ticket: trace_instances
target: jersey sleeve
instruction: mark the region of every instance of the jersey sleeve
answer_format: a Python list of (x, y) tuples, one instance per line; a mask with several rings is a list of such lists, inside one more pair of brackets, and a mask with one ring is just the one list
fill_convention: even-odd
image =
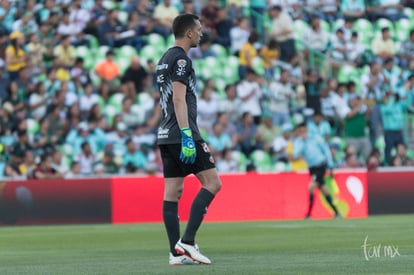
[(189, 82), (189, 76), (191, 73), (191, 60), (187, 57), (183, 55), (181, 56), (180, 56), (174, 61), (172, 65), (171, 80), (173, 82), (177, 81), (181, 82), (187, 86), (188, 86)]

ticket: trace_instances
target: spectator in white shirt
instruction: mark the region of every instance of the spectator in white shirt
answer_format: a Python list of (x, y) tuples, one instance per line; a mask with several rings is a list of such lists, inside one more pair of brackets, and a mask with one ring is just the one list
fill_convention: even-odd
[(99, 97), (97, 94), (93, 93), (93, 88), (94, 90), (92, 83), (86, 83), (84, 86), (84, 94), (80, 96), (79, 101), (79, 107), (82, 114), (88, 114), (94, 104), (98, 103), (99, 99)]
[(240, 108), (242, 113), (249, 113), (253, 116), (255, 125), (256, 124), (257, 126), (260, 122), (262, 111), (260, 104), (260, 101), (263, 95), (262, 89), (261, 88), (257, 81), (258, 76), (253, 69), (248, 69), (246, 77), (237, 85), (237, 95), (242, 101)]
[(306, 41), (306, 47), (310, 50), (311, 50), (319, 52), (325, 52), (327, 48), (329, 40), (329, 34), (323, 29), (321, 25), (320, 18), (318, 17), (313, 17), (311, 21), (311, 27), (305, 30), (304, 37), (303, 41)]
[(289, 104), (290, 100), (294, 97), (295, 93), (290, 82), (289, 83), (290, 73), (286, 70), (282, 70), (281, 72), (279, 81), (272, 81), (269, 86), (269, 110), (272, 115), (273, 123), (280, 126), (290, 121), (289, 108)]
[(238, 54), (238, 53), (244, 44), (246, 44), (250, 35), (249, 19), (245, 18), (241, 18), (238, 25), (234, 27), (230, 30), (231, 48), (231, 49), (233, 53)]

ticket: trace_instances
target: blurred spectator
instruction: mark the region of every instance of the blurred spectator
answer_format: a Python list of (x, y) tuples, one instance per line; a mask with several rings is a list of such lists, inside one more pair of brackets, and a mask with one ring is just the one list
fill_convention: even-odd
[[(288, 162), (289, 158), (288, 154), (288, 148), (289, 144), (292, 140), (293, 129), (291, 123), (287, 123), (282, 125), (281, 130), (281, 135), (279, 134), (275, 135), (275, 137), (272, 143), (272, 148), (273, 155), (275, 160), (278, 161)], [(292, 152), (294, 151), (290, 152), (289, 153), (294, 153)]]
[(347, 44), (348, 42), (344, 36), (344, 32), (342, 28), (338, 28), (335, 32), (335, 35), (332, 36), (330, 40), (331, 45), (330, 46), (330, 53), (333, 60), (332, 66), (334, 66), (334, 71), (336, 72), (338, 68), (339, 67), (347, 60), (348, 48)]
[(211, 46), (211, 42), (208, 36), (204, 34), (200, 41), (198, 46), (189, 50), (188, 55), (192, 60), (197, 59), (203, 59), (207, 57), (216, 57), (216, 53), (211, 50), (210, 47)]
[(411, 160), (412, 161), (407, 154), (407, 146), (404, 144), (401, 143), (396, 146), (396, 152), (395, 156), (399, 158), (403, 166), (408, 166), (406, 165), (411, 164)]
[(280, 49), (280, 60), (285, 62), (289, 62), (296, 54), (294, 31), (293, 26), (293, 22), (291, 18), (288, 13), (282, 10), (281, 6), (274, 6), (269, 9), (269, 14), (272, 20), (272, 32), (270, 33), (271, 37), (277, 41), (279, 45)]
[(93, 166), (99, 161), (98, 157), (93, 154), (90, 144), (86, 141), (84, 141), (81, 145), (81, 152), (78, 154), (74, 156), (73, 161), (79, 162), (81, 167), (81, 169), (80, 173), (84, 176), (89, 176), (93, 174)]
[(340, 9), (345, 19), (350, 20), (356, 20), (363, 17), (365, 13), (365, 1), (363, 0), (341, 0)]
[[(129, 95), (132, 96), (143, 92), (144, 90), (144, 82), (148, 76), (148, 73), (145, 68), (141, 65), (139, 56), (133, 56), (131, 59), (131, 63), (130, 65), (125, 72), (122, 78), (122, 82), (126, 84), (128, 87)], [(135, 92), (130, 92), (133, 91)]]
[(209, 87), (205, 87), (202, 91), (199, 99), (197, 103), (198, 106), (197, 111), (197, 119), (200, 130), (203, 130), (208, 133), (212, 132), (213, 125), (217, 117), (218, 111), (219, 102), (218, 101), (218, 97), (214, 95), (214, 91)]
[(94, 166), (94, 171), (98, 170), (97, 169), (97, 166), (101, 165), (104, 174), (111, 175), (118, 174), (119, 172), (119, 166), (115, 163), (114, 158), (114, 154), (112, 151), (108, 150), (109, 151), (105, 151), (102, 159), (101, 162), (96, 163)]
[(398, 54), (400, 65), (400, 66), (404, 68), (410, 67), (412, 66), (410, 65), (414, 63), (414, 29), (412, 30), (411, 30), (409, 34), (409, 38), (401, 43), (401, 45)]
[(239, 172), (239, 163), (233, 158), (232, 154), (232, 150), (227, 148), (223, 150), (221, 155), (219, 159), (216, 161), (217, 169), (220, 173), (230, 173)]
[(257, 132), (257, 141), (263, 149), (264, 150), (270, 153), (271, 153), (273, 144), (275, 137), (280, 136), (281, 132), (279, 125), (273, 123), (273, 119), (272, 115), (266, 112), (262, 115), (261, 123), (258, 125)]
[(345, 140), (347, 145), (352, 145), (356, 150), (356, 154), (366, 160), (367, 160), (371, 151), (371, 144), (366, 134), (367, 119), (368, 111), (367, 106), (363, 102), (360, 97), (354, 97), (350, 99), (350, 104), (351, 110), (347, 114), (344, 121), (344, 132)]
[(264, 15), (267, 8), (267, 5), (266, 0), (252, 0), (250, 1), (249, 2), (249, 6), (251, 10), (250, 15), (250, 20), (253, 29), (257, 30), (259, 36), (263, 36), (264, 26)]
[(26, 56), (25, 52), (23, 48), (24, 42), (24, 35), (20, 32), (15, 32), (10, 33), (10, 45), (6, 49), (6, 55), (5, 59), (6, 65), (10, 80), (15, 80), (18, 78), (20, 70), (26, 67)]
[(59, 173), (52, 168), (52, 159), (50, 155), (46, 153), (40, 156), (40, 161), (37, 165), (33, 172), (32, 177), (34, 179), (50, 179), (63, 178), (63, 175)]
[(29, 42), (26, 47), (28, 55), (30, 59), (31, 64), (37, 68), (38, 68), (38, 73), (40, 73), (40, 68), (44, 68), (43, 58), (43, 54), (44, 54), (46, 50), (44, 45), (39, 42), (39, 39), (37, 34), (31, 34), (29, 38)]
[(13, 116), (16, 116), (17, 112), (22, 111), (25, 106), (24, 102), (19, 94), (18, 87), (16, 81), (10, 81), (7, 86), (7, 96), (4, 102), (6, 102), (10, 103), (11, 107), (11, 113), (13, 113)]
[(237, 85), (237, 95), (241, 101), (240, 111), (244, 113), (247, 112), (254, 118), (254, 122), (256, 125), (260, 123), (260, 121), (262, 110), (260, 105), (260, 101), (263, 95), (263, 92), (257, 81), (257, 76), (256, 72), (252, 69), (247, 69), (247, 73), (245, 77)]
[(331, 92), (330, 88), (326, 85), (321, 91), (320, 97), (321, 105), (321, 112), (324, 117), (326, 121), (328, 121), (331, 126), (335, 128), (338, 124), (339, 123), (338, 118), (334, 104), (334, 101), (332, 97), (330, 92)]
[(83, 88), (84, 88), (84, 92), (79, 98), (79, 108), (82, 115), (82, 117), (88, 117), (89, 114), (92, 109), (93, 105), (97, 104), (99, 101), (99, 96), (95, 93), (94, 92), (94, 88), (92, 83), (86, 83)]
[(345, 161), (343, 165), (339, 168), (345, 168), (352, 169), (361, 167), (361, 164), (358, 159), (356, 155), (357, 154), (347, 154), (345, 157)]
[(400, 68), (394, 65), (394, 59), (392, 58), (388, 58), (384, 60), (383, 64), (383, 68), (382, 72), (387, 81), (389, 86), (390, 86), (393, 91), (397, 91), (398, 87), (402, 85), (402, 72)]
[(377, 169), (381, 164), (381, 158), (380, 154), (377, 154), (377, 150), (379, 149), (376, 149), (372, 151), (367, 159), (366, 166), (369, 172), (370, 171), (376, 171)]
[(79, 162), (73, 161), (72, 161), (70, 169), (70, 171), (65, 174), (64, 178), (69, 179), (78, 178), (82, 178), (83, 176), (80, 171), (81, 171), (81, 166)]
[(218, 114), (217, 119), (217, 123), (221, 124), (223, 128), (223, 132), (229, 136), (231, 137), (232, 143), (231, 148), (235, 148), (239, 140), (238, 134), (236, 126), (239, 121), (240, 121), (241, 117), (236, 121), (231, 121), (230, 118), (229, 114), (225, 112), (223, 112)]
[(72, 5), (71, 3), (71, 8), (69, 16), (69, 20), (74, 24), (75, 28), (79, 30), (81, 32), (84, 30), (88, 23), (91, 18), (90, 16), (90, 12), (86, 9), (82, 8), (82, 1), (80, 0), (73, 0)]
[[(126, 141), (129, 137), (127, 131), (127, 126), (123, 121), (115, 123), (114, 122), (115, 128), (113, 131), (107, 132), (105, 136), (105, 140), (106, 144), (112, 144), (113, 148), (113, 151), (116, 156), (120, 156), (124, 154), (126, 150)], [(122, 120), (122, 115), (121, 118)]]
[(67, 10), (66, 13), (65, 11), (60, 19), (60, 23), (57, 29), (57, 34), (61, 36), (68, 36), (72, 40), (76, 39), (76, 35), (80, 33), (82, 30), (79, 26), (75, 25), (70, 19), (70, 14)]
[(135, 172), (144, 172), (147, 165), (148, 161), (145, 155), (135, 147), (135, 145), (132, 139), (127, 139), (126, 142), (126, 146), (127, 150), (124, 156), (123, 157), (123, 166), (125, 167), (129, 165), (133, 167)]
[(23, 162), (18, 166), (19, 172), (19, 174), (24, 176), (28, 178), (30, 178), (33, 172), (36, 168), (35, 158), (33, 152), (30, 150), (26, 150), (24, 153)]
[(324, 117), (321, 112), (316, 111), (313, 115), (312, 119), (309, 120), (306, 125), (307, 125), (307, 130), (308, 134), (307, 135), (311, 137), (316, 136), (322, 137), (323, 138), (327, 141), (329, 141), (331, 133), (331, 127), (327, 120), (324, 119)]
[(74, 64), (76, 57), (76, 52), (75, 47), (71, 45), (70, 38), (71, 37), (67, 35), (63, 35), (61, 38), (61, 43), (57, 45), (54, 49), (54, 56), (60, 60), (61, 64), (62, 64), (68, 68), (71, 68)]
[(124, 45), (128, 43), (128, 38), (130, 38), (133, 33), (129, 33), (123, 34), (126, 30), (126, 26), (119, 21), (118, 16), (118, 10), (112, 9), (106, 13), (105, 19), (100, 24), (98, 27), (99, 35), (99, 40), (102, 45), (106, 45), (110, 47), (119, 47)]
[(322, 79), (319, 75), (317, 70), (313, 69), (308, 69), (304, 78), (304, 83), (306, 95), (306, 107), (315, 111), (316, 112), (321, 112), (320, 97), (320, 95), (322, 87)]
[(52, 161), (51, 167), (60, 174), (65, 176), (69, 171), (69, 168), (65, 158), (63, 158), (62, 152), (56, 149), (54, 149), (51, 155)]
[(346, 48), (347, 54), (346, 52), (347, 61), (348, 61), (357, 66), (361, 66), (365, 64), (363, 64), (362, 56), (365, 50), (366, 50), (366, 46), (360, 41), (358, 36), (358, 32), (354, 31), (351, 33), (351, 37), (350, 41), (347, 41)]
[(392, 90), (388, 90), (385, 95), (384, 102), (380, 107), (382, 121), (384, 133), (385, 146), (385, 150), (384, 154), (386, 163), (390, 164), (391, 158), (391, 151), (399, 144), (404, 144), (403, 128), (404, 120), (404, 113), (408, 107), (405, 101), (400, 101), (397, 97)]
[(291, 99), (295, 97), (295, 93), (289, 80), (290, 74), (288, 70), (281, 70), (279, 82), (275, 80), (270, 83), (269, 88), (269, 110), (271, 114), (273, 119), (273, 123), (280, 126), (290, 121), (289, 110), (289, 103)]
[(38, 120), (46, 115), (48, 99), (45, 88), (44, 83), (40, 82), (36, 84), (36, 86), (35, 91), (30, 95), (28, 104), (31, 111), (31, 115), (36, 119)]
[(347, 92), (346, 92), (348, 87), (347, 83), (338, 83), (336, 88), (330, 90), (330, 94), (337, 117), (340, 121), (342, 125), (344, 119), (349, 112), (351, 111), (348, 101), (349, 96)]
[(219, 17), (219, 11), (220, 9), (217, 3), (217, 0), (207, 0), (207, 1), (206, 5), (202, 8), (201, 13), (201, 20), (203, 21), (203, 25), (206, 31), (214, 36), (215, 34), (215, 27)]
[(406, 18), (406, 17), (403, 12), (403, 5), (401, 4), (401, 0), (381, 0), (380, 2), (379, 0), (381, 11), (381, 17), (383, 17), (387, 18), (393, 22), (395, 22), (402, 18)]
[(391, 37), (390, 30), (388, 27), (383, 27), (381, 30), (381, 35), (373, 39), (371, 45), (371, 49), (374, 54), (379, 58), (383, 60), (387, 58), (394, 58), (396, 51), (396, 47), (394, 42)]
[(43, 4), (40, 9), (38, 9), (35, 13), (35, 17), (38, 24), (40, 25), (46, 22), (49, 18), (51, 14), (52, 10), (53, 10), (56, 8), (54, 0), (45, 0)]
[(158, 25), (158, 29), (161, 30), (162, 34), (165, 38), (171, 33), (171, 29), (172, 23), (174, 18), (179, 15), (179, 11), (175, 6), (171, 5), (171, 0), (164, 0), (163, 3), (158, 4), (155, 8), (153, 15), (155, 20), (156, 18)]
[(246, 77), (248, 69), (249, 69), (253, 70), (253, 61), (256, 56), (258, 56), (257, 50), (254, 46), (255, 44), (259, 39), (257, 32), (253, 31), (252, 31), (248, 39), (247, 43), (244, 44), (241, 48), (239, 52), (239, 78), (242, 79)]
[(239, 52), (243, 46), (247, 43), (251, 32), (250, 33), (250, 29), (249, 20), (243, 17), (238, 19), (238, 24), (235, 26), (231, 28), (230, 32), (231, 48), (232, 52), (236, 55), (239, 55)]
[(0, 12), (0, 21), (1, 31), (5, 33), (7, 33), (12, 32), (15, 15), (17, 13), (17, 9), (16, 8), (11, 1), (1, 1)]
[(263, 58), (264, 76), (265, 80), (269, 82), (269, 81), (273, 80), (274, 76), (274, 67), (277, 60), (279, 56), (279, 46), (278, 42), (274, 39), (270, 39), (269, 42), (260, 49), (260, 56)]
[(139, 123), (136, 111), (135, 113), (132, 107), (133, 103), (132, 98), (128, 97), (124, 97), (122, 101), (121, 113), (122, 115), (122, 120), (128, 128), (135, 127), (139, 124)]
[(241, 112), (239, 107), (241, 103), (241, 99), (237, 96), (237, 89), (235, 84), (228, 84), (225, 88), (225, 98), (221, 99), (219, 99), (219, 112), (227, 114), (229, 118), (232, 123), (236, 123), (241, 116)]
[(16, 20), (13, 24), (13, 31), (21, 32), (26, 37), (27, 37), (32, 34), (37, 33), (38, 29), (38, 26), (35, 20), (33, 20), (33, 15), (30, 11), (26, 11), (28, 12), (25, 12), (21, 18), (21, 19)]
[(36, 150), (34, 151), (39, 155), (46, 152), (45, 151), (52, 148), (56, 145), (59, 140), (59, 136), (50, 131), (49, 122), (46, 118), (42, 118), (39, 122), (39, 130), (34, 136), (33, 141), (33, 145)]
[(365, 0), (366, 7), (366, 11), (365, 16), (366, 14), (367, 19), (373, 22), (382, 16), (383, 10), (383, 9), (381, 6), (381, 5), (380, 1), (374, 0), (367, 0), (366, 2)]
[(197, 14), (197, 12), (193, 2), (193, 0), (184, 0), (182, 1), (183, 7), (180, 13), (183, 14)]
[(120, 75), (120, 70), (118, 65), (113, 60), (115, 56), (115, 55), (113, 51), (109, 50), (106, 54), (106, 59), (96, 65), (95, 70), (96, 73), (100, 78), (102, 82), (109, 84), (110, 89), (112, 90), (116, 89), (117, 85), (118, 85), (117, 81)]
[(229, 19), (228, 14), (228, 9), (224, 8), (218, 10), (218, 14), (215, 23), (215, 30), (216, 34), (212, 37), (212, 42), (215, 43), (219, 44), (223, 46), (227, 49), (231, 46), (230, 32), (233, 26), (231, 19)]
[(320, 18), (316, 16), (311, 19), (310, 24), (310, 28), (306, 29), (303, 35), (303, 41), (305, 41), (305, 46), (310, 53), (314, 52), (321, 53), (325, 53), (327, 49), (329, 40), (329, 35), (326, 30), (322, 27)]
[(370, 135), (370, 141), (372, 146), (374, 146), (380, 130), (381, 124), (381, 119), (380, 114), (379, 103), (382, 102), (384, 95), (383, 86), (387, 80), (381, 71), (381, 65), (374, 62), (370, 64), (370, 69), (369, 73), (361, 76), (361, 88), (362, 86), (361, 95), (364, 100), (365, 100), (365, 104), (370, 108), (370, 114), (368, 120), (368, 124)]
[(232, 148), (232, 142), (231, 138), (228, 134), (224, 132), (224, 128), (223, 125), (216, 121), (212, 127), (212, 131), (207, 136), (206, 141), (209, 145), (209, 147), (214, 158), (219, 157), (220, 157), (225, 149), (229, 149)]
[[(285, 132), (291, 132), (291, 134), (284, 134), (284, 139), (288, 140), (287, 141), (286, 148), (286, 152), (287, 158), (290, 164), (290, 167), (291, 171), (305, 171), (309, 168), (306, 162), (303, 157), (297, 157), (299, 158), (294, 157), (294, 142), (295, 138), (300, 137), (301, 135), (301, 127), (296, 126), (292, 132), (291, 126), (285, 126), (283, 130)], [(274, 149), (283, 148), (284, 143), (282, 139), (281, 145), (283, 146), (277, 147)]]
[(254, 150), (258, 149), (262, 149), (258, 143), (256, 142), (258, 137), (257, 127), (255, 123), (254, 124), (254, 119), (252, 115), (248, 112), (244, 112), (242, 116), (242, 120), (236, 126), (237, 131), (239, 139), (238, 142), (237, 149), (244, 153), (248, 157)]

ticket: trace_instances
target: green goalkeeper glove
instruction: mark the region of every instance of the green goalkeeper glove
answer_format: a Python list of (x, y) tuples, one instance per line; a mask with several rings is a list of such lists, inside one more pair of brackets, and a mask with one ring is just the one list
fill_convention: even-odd
[(181, 148), (180, 159), (183, 163), (188, 164), (192, 164), (195, 162), (196, 156), (196, 149), (194, 141), (192, 137), (192, 132), (190, 128), (184, 128), (180, 130), (181, 136), (181, 142), (182, 140)]

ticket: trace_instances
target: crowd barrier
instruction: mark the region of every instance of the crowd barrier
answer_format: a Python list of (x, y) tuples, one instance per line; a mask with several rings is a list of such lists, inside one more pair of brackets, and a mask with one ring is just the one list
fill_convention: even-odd
[[(120, 177), (96, 179), (10, 181), (0, 182), (0, 224), (49, 224), (72, 223), (129, 223), (162, 222), (163, 178), (156, 176), (150, 177)], [(208, 210), (205, 221), (237, 221), (303, 219), (308, 205), (308, 191), (309, 175), (305, 173), (277, 173), (273, 174), (229, 174), (220, 176), (223, 182), (223, 187)], [(329, 180), (328, 185), (334, 196), (337, 205), (344, 217), (353, 218), (362, 218), (368, 216), (367, 172), (336, 172), (334, 180)], [(182, 221), (187, 221), (192, 199), (201, 187), (194, 176), (186, 177), (184, 193), (179, 205), (179, 214)], [(333, 214), (323, 197), (317, 191), (312, 218), (331, 218)]]

